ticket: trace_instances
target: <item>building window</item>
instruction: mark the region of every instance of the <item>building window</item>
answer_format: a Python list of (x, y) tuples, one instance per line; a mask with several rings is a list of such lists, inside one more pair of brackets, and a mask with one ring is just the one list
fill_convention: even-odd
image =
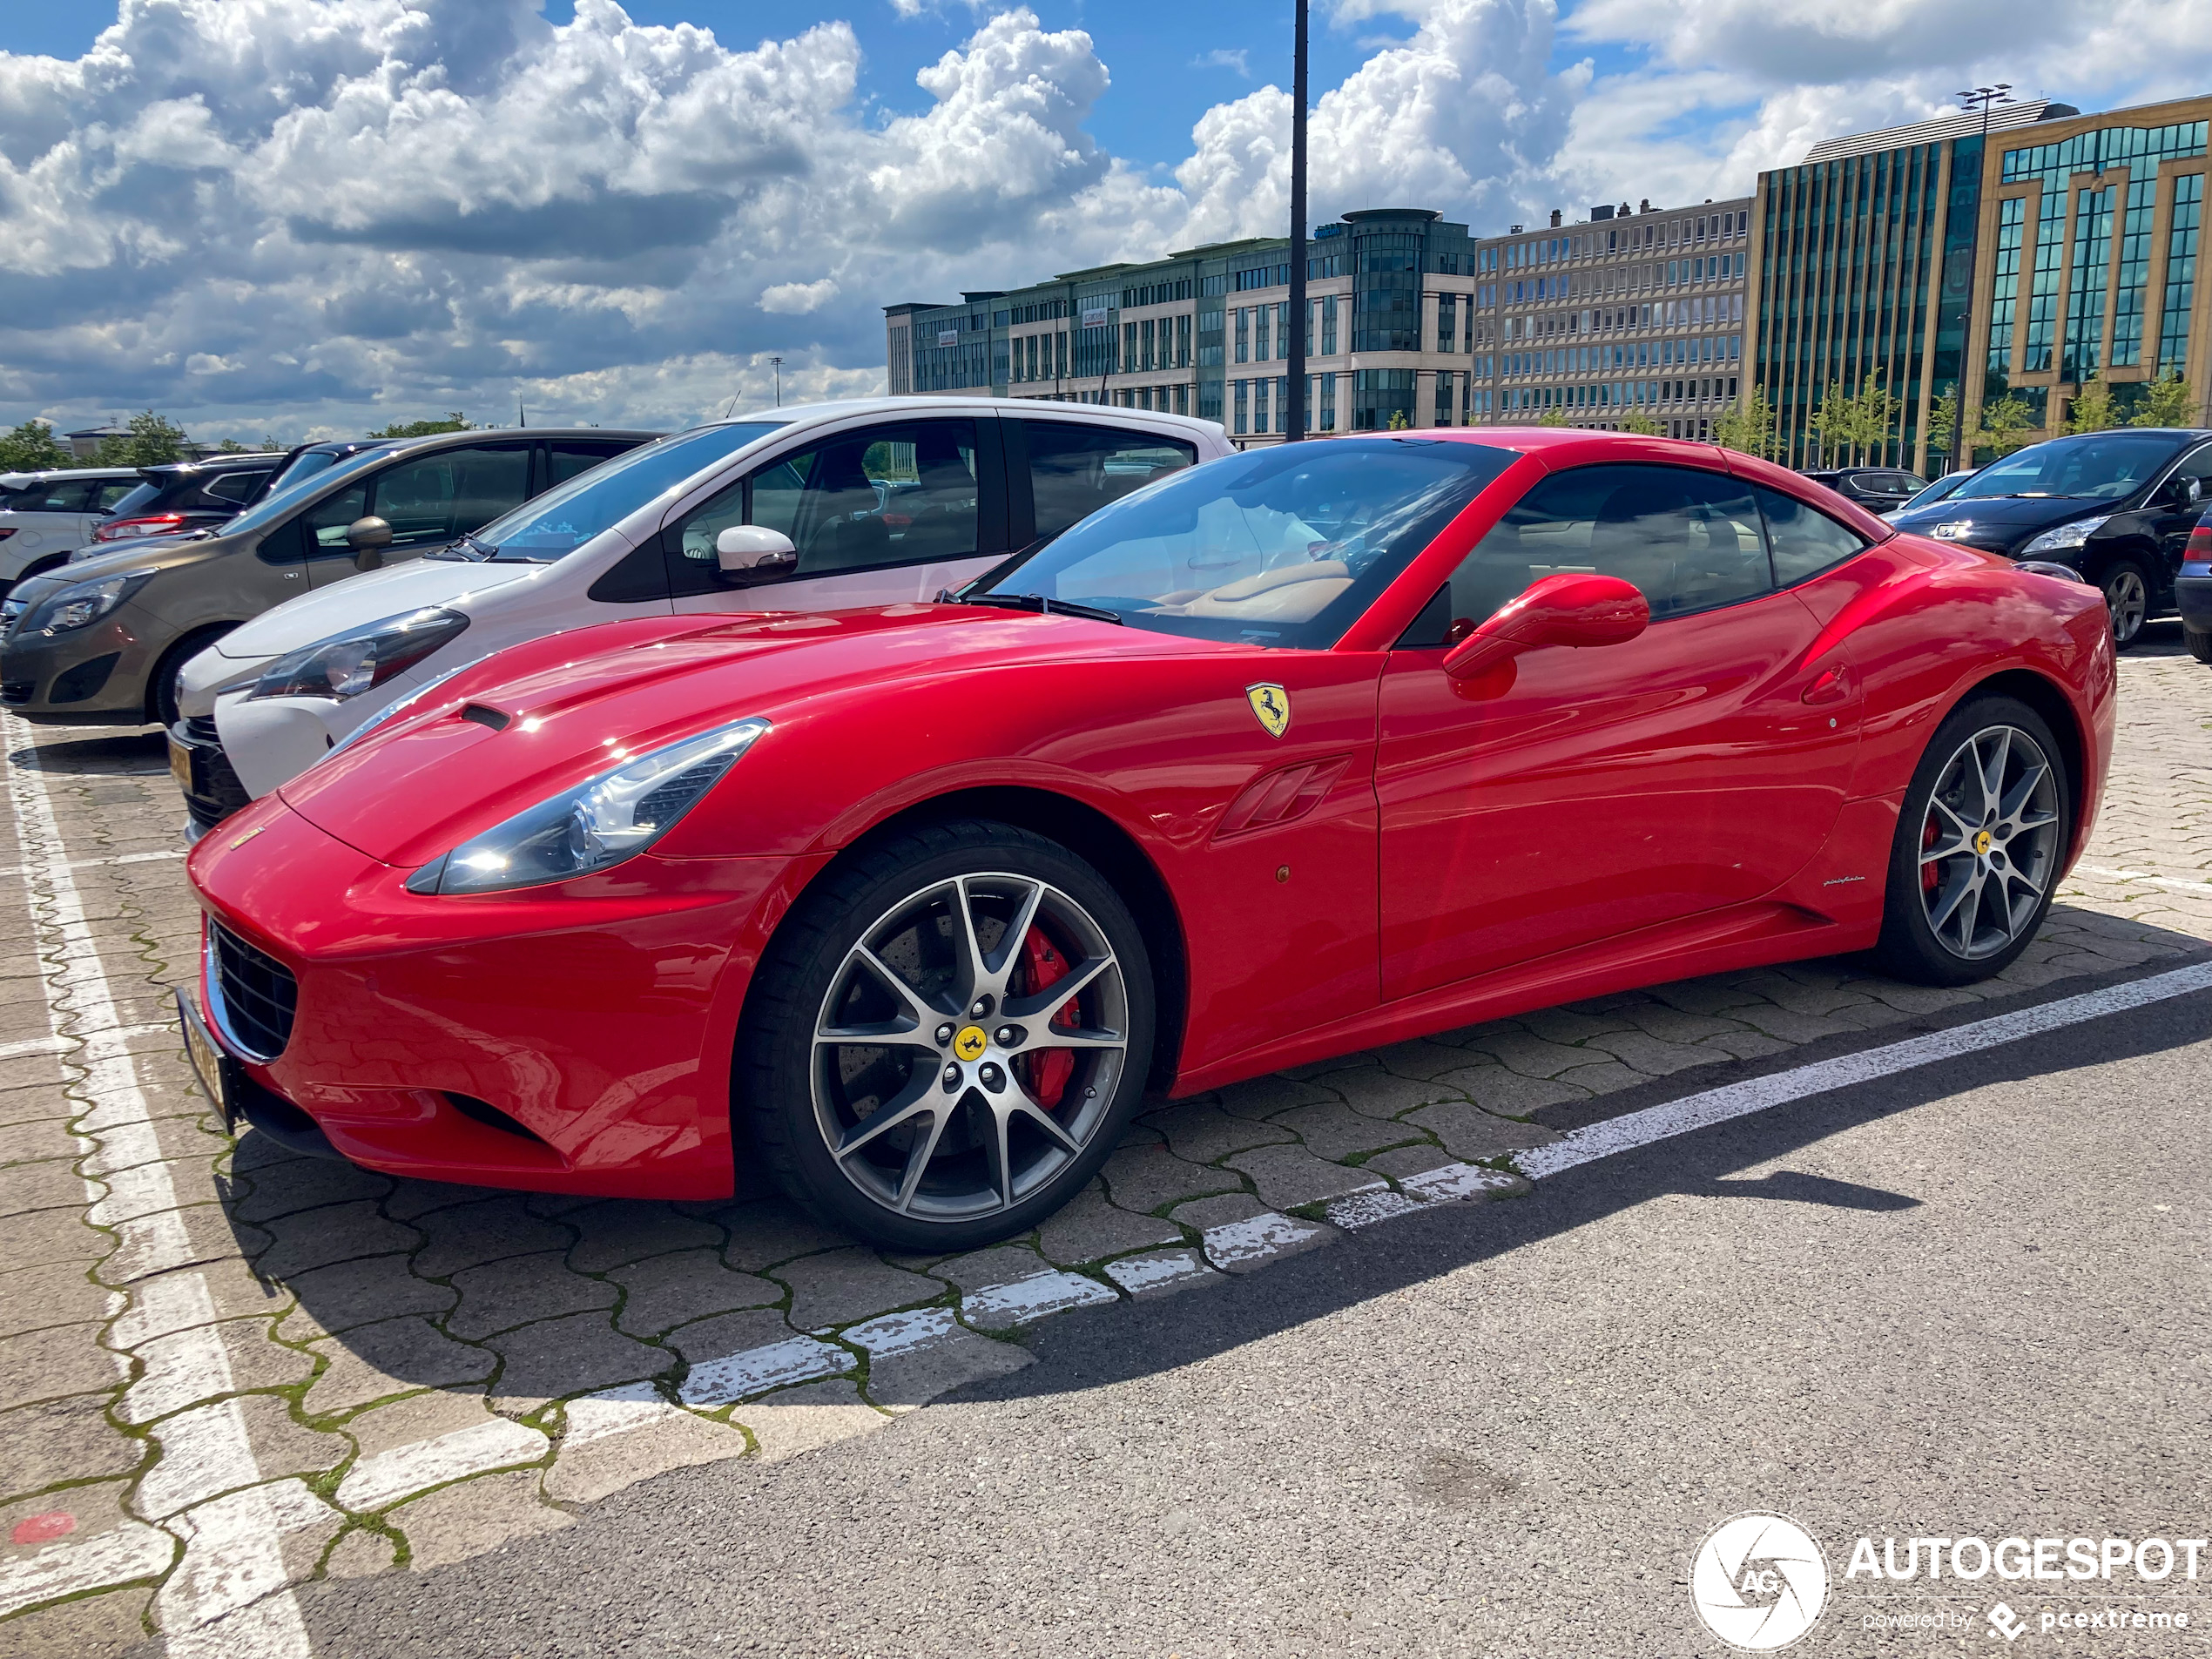
[(1328, 356), (1336, 354), (1338, 348), (1339, 296), (1330, 295), (1325, 297), (1321, 302), (1322, 319), (1320, 355)]
[(1234, 415), (1232, 429), (1236, 435), (1244, 435), (1249, 429), (1249, 381), (1238, 380), (1233, 383), (1233, 405)]
[(2045, 372), (2053, 367), (2053, 347), (2056, 331), (2058, 286), (2064, 246), (2064, 232), (2067, 194), (2065, 180), (2045, 180), (2036, 229), (2033, 271), (2022, 361), (2025, 373)]
[(1271, 357), (1270, 324), (1273, 307), (1267, 306), (1253, 307), (1254, 327), (1253, 361), (1264, 361)]
[(1270, 423), (1270, 391), (1271, 381), (1264, 377), (1253, 382), (1255, 407), (1253, 412), (1253, 431), (1264, 434), (1271, 429)]
[(1174, 389), (1174, 413), (1182, 415), (1190, 415), (1190, 386), (1186, 383), (1179, 383)]
[(1436, 375), (1434, 407), (1434, 424), (1439, 427), (1448, 427), (1453, 424), (1454, 374), (1450, 371), (1439, 371)]
[(1140, 367), (1148, 371), (1162, 364), (1157, 363), (1155, 355), (1156, 338), (1156, 325), (1154, 320), (1147, 319), (1141, 323), (1141, 347)]
[(1339, 376), (1333, 373), (1319, 375), (1319, 429), (1325, 432), (1334, 432), (1337, 421), (1336, 391)]
[(2188, 332), (2194, 301), (2194, 280), (2204, 179), (2202, 172), (2175, 176), (2171, 212), (2162, 320), (2160, 335), (2158, 372), (2161, 376), (2185, 374)]
[(1250, 326), (1251, 310), (1246, 307), (1238, 307), (1235, 312), (1234, 337), (1235, 341), (1234, 361), (1239, 364), (1250, 361)]
[(1438, 327), (1436, 349), (1440, 353), (1456, 353), (1458, 297), (1450, 293), (1438, 296)]
[(1176, 319), (1177, 348), (1176, 367), (1186, 368), (1191, 366), (1192, 342), (1191, 339), (1192, 318), (1188, 313)]
[(1290, 353), (1290, 340), (1288, 322), (1288, 306), (1286, 302), (1276, 302), (1273, 307), (1278, 357), (1287, 358)]
[(1122, 334), (1123, 347), (1122, 361), (1119, 366), (1122, 372), (1134, 372), (1137, 366), (1136, 345), (1137, 340), (1137, 325), (1134, 322), (1123, 323)]
[(2078, 195), (2072, 279), (2061, 373), (2065, 379), (2079, 381), (2091, 376), (2099, 369), (2113, 210), (2113, 188), (2083, 189)]

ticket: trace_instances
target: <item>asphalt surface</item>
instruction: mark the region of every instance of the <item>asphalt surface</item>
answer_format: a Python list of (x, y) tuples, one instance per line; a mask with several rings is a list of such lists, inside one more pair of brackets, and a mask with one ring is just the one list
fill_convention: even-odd
[[(663, 1475), (592, 1506), (574, 1526), (428, 1573), (305, 1586), (300, 1602), (322, 1656), (669, 1655), (924, 1656), (1692, 1655), (1727, 1651), (1696, 1620), (1687, 1588), (1692, 1552), (1718, 1522), (1748, 1509), (1793, 1516), (1823, 1545), (1831, 1580), (1827, 1612), (1793, 1653), (2194, 1653), (2211, 1645), (2212, 1585), (1895, 1584), (1844, 1576), (1858, 1536), (2206, 1535), (2204, 1456), (2212, 1291), (2206, 1271), (2212, 996), (2197, 995), (1782, 1108), (1564, 1173), (1519, 1200), (1439, 1208), (1213, 1288), (1053, 1319), (1029, 1334), (1035, 1366), (946, 1398), (883, 1431), (780, 1464), (730, 1461)], [(2192, 1612), (2188, 1634), (2040, 1633), (2037, 1610), (2089, 1602)], [(1948, 1634), (1869, 1630), (1867, 1615), (1919, 1609), (1962, 1615)], [(2031, 1624), (2020, 1642), (1993, 1646), (1985, 1612), (2001, 1594)]]

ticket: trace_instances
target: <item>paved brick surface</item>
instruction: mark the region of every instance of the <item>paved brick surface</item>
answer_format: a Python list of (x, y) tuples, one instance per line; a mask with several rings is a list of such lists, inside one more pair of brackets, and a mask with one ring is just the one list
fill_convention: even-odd
[(156, 1631), (230, 1630), (240, 1648), (291, 1616), (282, 1589), (307, 1577), (418, 1570), (571, 1523), (580, 1507), (667, 1469), (725, 1458), (779, 1460), (880, 1425), (951, 1387), (1028, 1364), (1019, 1327), (1064, 1307), (1188, 1290), (1425, 1203), (1512, 1192), (1511, 1155), (1552, 1137), (1529, 1113), (1714, 1066), (2203, 949), (2212, 939), (2212, 673), (2182, 657), (2170, 624), (2121, 663), (2124, 729), (2098, 833), (2040, 941), (2000, 982), (1960, 993), (1898, 986), (1844, 960), (1680, 982), (1330, 1061), (1148, 1112), (1091, 1190), (1033, 1237), (956, 1259), (887, 1258), (808, 1223), (758, 1189), (723, 1204), (598, 1203), (399, 1182), (225, 1136), (191, 1082), (165, 998), (189, 973), (199, 938), (174, 833), (179, 811), (158, 738), (145, 732), (37, 731), (3, 718), (10, 806), (0, 883), (0, 1650), (111, 1655)]

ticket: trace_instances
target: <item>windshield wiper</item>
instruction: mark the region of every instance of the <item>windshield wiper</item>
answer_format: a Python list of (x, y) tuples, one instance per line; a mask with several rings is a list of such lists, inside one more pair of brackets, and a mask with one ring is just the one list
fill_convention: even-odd
[(465, 533), (450, 543), (428, 556), (456, 558), (471, 562), (488, 562), (496, 555), (498, 550), (477, 542), (472, 535)]
[(1112, 610), (1032, 594), (983, 594), (956, 597), (948, 591), (940, 595), (941, 601), (1028, 611), (1038, 614), (1064, 614), (1125, 625), (1125, 617)]

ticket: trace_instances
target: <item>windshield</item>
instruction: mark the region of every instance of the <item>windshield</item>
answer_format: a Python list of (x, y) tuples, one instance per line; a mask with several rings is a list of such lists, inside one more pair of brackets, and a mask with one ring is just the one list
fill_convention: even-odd
[(2169, 433), (2107, 432), (2056, 440), (2032, 446), (1983, 469), (1955, 491), (1955, 499), (2006, 496), (2059, 496), (2114, 500), (2131, 495), (2189, 440)]
[(1471, 501), (1518, 457), (1509, 451), (1460, 442), (1377, 436), (1277, 446), (1178, 471), (1093, 513), (1010, 570), (994, 573), (981, 591), (1064, 600), (1110, 610), (1131, 624), (1162, 631), (1269, 645), (1319, 648), (1333, 644), (1357, 615)]
[(330, 450), (309, 449), (298, 454), (282, 470), (269, 487), (272, 495), (329, 468), (341, 458), (337, 454)]
[(354, 476), (388, 458), (391, 452), (386, 448), (367, 449), (311, 476), (300, 478), (264, 496), (259, 502), (223, 526), (224, 536), (253, 533), (267, 527), (295, 508), (309, 494), (339, 479)]
[(564, 556), (665, 492), (786, 423), (752, 421), (698, 428), (657, 440), (589, 469), (472, 534), (471, 541), (500, 559), (545, 563)]
[(1938, 479), (1911, 497), (1898, 510), (1906, 511), (1945, 500), (1960, 489), (1972, 474), (1959, 474)]

